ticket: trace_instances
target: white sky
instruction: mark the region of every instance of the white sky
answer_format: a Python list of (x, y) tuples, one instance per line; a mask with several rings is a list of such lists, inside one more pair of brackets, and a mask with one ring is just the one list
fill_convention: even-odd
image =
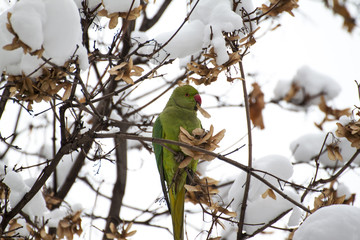
[[(303, 65), (307, 65), (317, 71), (330, 76), (340, 84), (343, 90), (340, 94), (332, 103), (338, 108), (351, 107), (358, 102), (358, 94), (354, 80), (360, 80), (360, 38), (358, 29), (351, 35), (342, 30), (342, 18), (333, 16), (330, 11), (325, 9), (320, 2), (303, 0), (298, 10), (294, 10), (295, 18), (285, 13), (281, 18), (280, 22), (282, 26), (258, 39), (256, 44), (250, 49), (250, 54), (244, 58), (244, 65), (246, 73), (256, 73), (255, 77), (248, 78), (249, 82), (256, 81), (262, 86), (266, 100), (271, 99), (273, 89), (279, 79), (291, 79), (297, 70)], [(319, 114), (317, 107), (310, 107), (306, 113), (288, 112), (278, 106), (271, 104), (267, 104), (263, 114), (266, 128), (262, 131), (255, 129), (253, 133), (254, 142), (253, 155), (255, 159), (271, 154), (279, 154), (287, 157), (291, 157), (289, 146), (293, 140), (306, 133), (319, 132), (312, 122), (319, 122), (323, 116)], [(136, 151), (129, 151), (129, 170), (127, 191), (124, 200), (125, 204), (132, 205), (160, 207), (158, 203), (154, 204), (154, 200), (162, 194), (154, 157), (144, 151), (140, 154)], [(228, 147), (247, 134), (243, 108), (226, 109), (209, 109), (208, 111), (213, 117), (209, 120), (202, 119), (204, 127), (214, 124), (216, 132), (226, 127), (227, 131), (225, 138), (221, 144), (222, 150)], [(227, 93), (227, 98), (237, 104), (242, 102), (242, 88), (239, 82), (231, 84), (225, 83), (226, 79), (220, 79), (209, 87), (197, 87), (203, 94), (203, 107), (214, 106), (216, 101), (207, 94), (222, 92)], [(176, 29), (182, 22), (185, 16), (186, 5), (180, 1), (174, 1), (164, 16), (166, 23), (161, 24), (150, 31), (149, 37), (156, 36), (161, 31)], [(106, 178), (106, 182), (101, 189), (111, 195), (112, 186), (110, 183), (114, 177), (112, 164), (103, 161), (99, 173), (95, 174), (98, 166), (90, 163), (86, 166), (87, 174), (93, 174), (99, 181)], [(216, 159), (209, 168), (209, 175), (219, 179), (232, 178), (240, 172), (236, 169), (227, 167)], [(94, 196), (83, 194), (79, 196), (78, 192), (82, 192), (83, 184), (77, 184), (71, 191), (67, 200), (77, 202), (87, 209), (92, 209)], [(154, 228), (144, 228), (140, 226), (132, 226), (139, 231), (132, 239), (145, 239), (150, 235), (156, 235), (158, 239), (167, 239), (171, 237), (166, 231)], [(313, 169), (305, 166), (296, 168), (293, 178), (305, 180), (304, 176), (311, 177)], [(147, 113), (160, 112), (167, 101), (168, 94), (148, 108)], [(229, 157), (244, 163), (247, 161), (247, 152), (246, 147)], [(101, 234), (98, 230), (92, 229), (92, 237), (88, 231), (84, 236), (85, 239), (97, 239)], [(200, 228), (203, 221), (201, 214), (197, 214), (196, 219), (192, 219), (190, 224)], [(7, 122), (13, 122), (11, 114), (6, 113), (1, 121), (1, 126), (6, 126)], [(120, 217), (134, 216), (134, 212), (123, 207)], [(253, 239), (279, 239), (279, 235), (261, 235)], [(188, 227), (189, 233), (189, 239), (203, 239), (195, 236), (199, 233)], [(360, 193), (359, 186), (349, 185), (352, 192)], [(167, 221), (167, 226), (171, 226), (169, 217), (157, 223), (162, 226)], [(354, 176), (350, 174), (341, 179), (349, 183)], [(0, 0), (0, 11), (7, 6), (6, 0)], [(104, 208), (94, 213), (106, 215), (107, 210), (104, 203)], [(187, 208), (198, 211), (200, 209), (188, 203)], [(336, 124), (326, 124), (327, 130), (332, 130)], [(231, 149), (246, 143), (246, 138)], [(355, 175), (359, 181), (359, 170)], [(7, 129), (1, 128), (4, 135)], [(169, 73), (168, 78), (176, 74)], [(260, 26), (266, 30), (265, 24)], [(163, 208), (167, 207), (162, 203)]]

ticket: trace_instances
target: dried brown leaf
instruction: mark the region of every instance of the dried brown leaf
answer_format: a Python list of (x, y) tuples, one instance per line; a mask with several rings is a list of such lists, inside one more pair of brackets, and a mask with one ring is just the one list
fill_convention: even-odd
[(186, 129), (181, 126), (180, 127), (180, 133), (184, 134), (188, 139), (193, 140), (195, 139)]
[(101, 9), (103, 10), (98, 11), (97, 15), (100, 16), (107, 16), (108, 14), (106, 9)]
[(132, 68), (133, 72), (130, 74), (133, 76), (141, 76), (143, 71), (144, 71), (144, 69), (138, 66), (133, 66)]
[(131, 77), (125, 76), (123, 76), (122, 79), (127, 83), (133, 85), (134, 83), (134, 82)]
[(221, 226), (223, 230), (225, 230), (225, 226), (218, 218), (216, 221), (216, 225), (217, 224)]
[(343, 160), (342, 155), (341, 155), (339, 146), (332, 144), (328, 145), (327, 146), (328, 156), (330, 160), (336, 161), (337, 160), (341, 161)]
[(276, 196), (273, 190), (269, 188), (270, 189), (268, 189), (261, 195), (264, 200), (266, 197), (269, 197), (275, 200), (276, 200)]
[(314, 210), (316, 210), (323, 206), (323, 202), (321, 198), (317, 197), (314, 199)]
[(71, 225), (69, 221), (64, 219), (60, 220), (59, 223), (60, 227), (65, 228), (72, 226)]
[(341, 116), (350, 116), (351, 114), (350, 108), (342, 109), (335, 109), (331, 107), (326, 104), (325, 97), (322, 95), (320, 99), (319, 108), (325, 114), (324, 118), (321, 123), (315, 125), (318, 127), (322, 130), (322, 125), (326, 122), (340, 119)]
[(359, 149), (360, 149), (360, 139), (355, 139), (357, 140), (352, 141), (351, 146), (356, 148)]
[(192, 133), (193, 136), (203, 136), (203, 135), (205, 132), (205, 130), (201, 128), (197, 128), (193, 130)]
[(342, 195), (344, 196), (341, 196), (337, 198), (334, 200), (334, 204), (343, 204), (346, 198), (346, 195)]
[(340, 123), (336, 123), (337, 127), (338, 127), (336, 131), (335, 132), (336, 136), (339, 137), (345, 137), (347, 132), (345, 127)]
[(128, 232), (132, 226), (133, 224), (133, 222), (130, 222), (125, 229), (126, 232)]
[(224, 208), (223, 207), (218, 205), (219, 204), (214, 204), (211, 206), (210, 207), (211, 210), (217, 210), (215, 211), (220, 212), (234, 218), (238, 215), (237, 214), (236, 212), (229, 211), (228, 209)]
[(116, 237), (116, 235), (112, 233), (106, 233), (106, 237), (109, 239), (115, 239)]
[(9, 223), (9, 232), (13, 232), (13, 230), (23, 227), (21, 224), (17, 223), (17, 220), (16, 219), (12, 219)]
[[(192, 133), (192, 135), (186, 131), (187, 130), (180, 126), (179, 141), (183, 142), (193, 146), (199, 147), (204, 149), (208, 151), (212, 151), (219, 147), (218, 145), (217, 145), (224, 136), (225, 130), (223, 130), (214, 136), (212, 136), (213, 134), (214, 128), (211, 124), (209, 132), (207, 132), (203, 129), (194, 129)], [(208, 155), (204, 153), (192, 150), (185, 147), (180, 147), (184, 154), (188, 156), (190, 156), (196, 160), (201, 159), (208, 161), (212, 160), (216, 157)]]
[(213, 143), (216, 144), (217, 144), (224, 138), (226, 130), (224, 129), (223, 129), (214, 136), (213, 137)]
[(72, 89), (70, 84), (65, 87), (65, 91), (63, 97), (62, 96), (62, 101), (64, 101), (68, 99), (69, 99), (71, 93), (71, 89)]
[(180, 146), (181, 151), (186, 155), (190, 156), (194, 158), (195, 154), (193, 151), (185, 147)]
[(206, 118), (211, 118), (211, 115), (198, 104), (197, 103), (197, 107), (201, 114)]
[(333, 5), (332, 9), (334, 13), (339, 15), (343, 17), (344, 21), (343, 25), (347, 30), (350, 34), (356, 26), (356, 22), (355, 18), (352, 17), (346, 6), (339, 3), (339, 0), (333, 0)]
[(187, 157), (179, 164), (179, 168), (184, 168), (188, 166), (191, 162), (192, 161), (192, 157)]
[(117, 72), (117, 70), (119, 70), (127, 66), (128, 64), (127, 62), (123, 62), (118, 65), (111, 68), (108, 72), (111, 74), (116, 74)]
[(219, 145), (214, 144), (211, 142), (207, 144), (206, 143), (205, 149), (209, 151), (213, 151), (220, 146), (217, 146)]
[(359, 120), (357, 121), (353, 121), (344, 126), (340, 123), (337, 123), (338, 128), (335, 133), (339, 137), (345, 137), (350, 143), (351, 141), (351, 146), (356, 148), (359, 149), (360, 149), (360, 122)]
[(119, 15), (117, 14), (110, 17), (109, 25), (109, 29), (114, 29), (118, 24), (118, 19)]
[(292, 12), (292, 10), (299, 7), (298, 3), (298, 0), (280, 0), (282, 1), (274, 0), (270, 0), (270, 5), (268, 6), (267, 7), (264, 3), (260, 8), (265, 14), (265, 12), (270, 16), (276, 16), (283, 12), (288, 12), (291, 16), (295, 16), (294, 15)]
[(11, 44), (8, 44), (4, 46), (3, 47), (4, 50), (10, 51), (20, 48), (21, 46), (20, 44), (16, 42), (12, 42)]
[(201, 156), (201, 158), (198, 158), (206, 161), (211, 161), (215, 159), (217, 157), (209, 155), (205, 154), (206, 155)]
[(127, 233), (126, 236), (129, 237), (130, 237), (136, 234), (137, 230), (133, 230), (133, 231)]
[(198, 185), (194, 186), (186, 184), (184, 186), (187, 191), (190, 192), (200, 192), (202, 191), (201, 186)]
[(133, 61), (130, 57), (129, 62), (123, 62), (118, 65), (114, 67), (109, 70), (108, 71), (110, 75), (114, 75), (116, 76), (115, 79), (116, 81), (123, 80), (127, 83), (130, 84), (134, 84), (134, 82), (131, 76), (141, 76), (143, 70), (141, 67), (133, 65)]
[(193, 140), (189, 139), (186, 135), (182, 134), (180, 134), (179, 137), (179, 141), (186, 143), (190, 145), (193, 145)]
[(80, 220), (81, 212), (82, 211), (78, 211), (73, 215), (71, 220), (74, 222), (76, 222)]
[(333, 153), (334, 152), (328, 149), (328, 158), (333, 161), (337, 160), (336, 159), (335, 154)]
[(207, 134), (203, 137), (206, 141), (212, 137), (214, 130), (213, 124), (212, 126), (211, 124), (209, 132), (207, 133), (205, 133)]
[(301, 89), (296, 83), (292, 83), (291, 87), (288, 92), (283, 99), (284, 101), (289, 102), (291, 101), (300, 90)]
[(264, 124), (263, 120), (262, 111), (264, 109), (265, 105), (264, 99), (264, 95), (260, 88), (260, 87), (257, 83), (253, 83), (252, 85), (253, 89), (250, 93), (249, 96), (250, 114), (250, 118), (253, 124), (261, 129), (264, 129)]
[(142, 5), (138, 6), (140, 7), (135, 8), (128, 13), (129, 12), (123, 12), (119, 14), (120, 17), (128, 20), (134, 20), (139, 17), (142, 9)]

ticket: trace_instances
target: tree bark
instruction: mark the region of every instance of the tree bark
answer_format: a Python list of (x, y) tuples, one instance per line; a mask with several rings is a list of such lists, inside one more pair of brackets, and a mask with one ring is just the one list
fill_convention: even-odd
[(123, 138), (119, 137), (114, 138), (116, 149), (116, 171), (117, 177), (113, 188), (113, 192), (111, 200), (111, 204), (108, 215), (104, 235), (102, 239), (107, 240), (106, 233), (110, 232), (110, 223), (112, 223), (116, 226), (120, 224), (120, 217), (119, 217), (123, 199), (125, 192), (127, 173), (127, 140)]

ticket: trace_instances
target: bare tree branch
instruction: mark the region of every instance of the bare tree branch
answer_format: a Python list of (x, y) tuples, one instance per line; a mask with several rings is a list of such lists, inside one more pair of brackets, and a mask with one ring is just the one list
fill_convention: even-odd
[[(127, 173), (127, 140), (123, 138), (115, 137), (114, 142), (115, 140), (116, 152), (116, 180), (113, 189), (112, 195), (111, 202), (105, 228), (103, 239), (108, 239), (105, 234), (110, 231), (110, 223), (112, 223), (116, 226), (120, 224), (121, 221), (119, 216), (121, 207), (123, 205), (122, 200), (124, 196), (125, 192)], [(126, 133), (126, 128), (124, 130)]]

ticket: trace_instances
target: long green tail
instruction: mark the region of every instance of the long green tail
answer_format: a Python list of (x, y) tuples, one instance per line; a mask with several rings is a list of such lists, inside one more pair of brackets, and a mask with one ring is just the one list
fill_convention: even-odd
[(185, 193), (185, 189), (183, 186), (176, 195), (170, 189), (169, 193), (170, 205), (172, 218), (173, 230), (174, 240), (183, 240), (184, 238), (183, 228), (184, 218), (184, 207)]

